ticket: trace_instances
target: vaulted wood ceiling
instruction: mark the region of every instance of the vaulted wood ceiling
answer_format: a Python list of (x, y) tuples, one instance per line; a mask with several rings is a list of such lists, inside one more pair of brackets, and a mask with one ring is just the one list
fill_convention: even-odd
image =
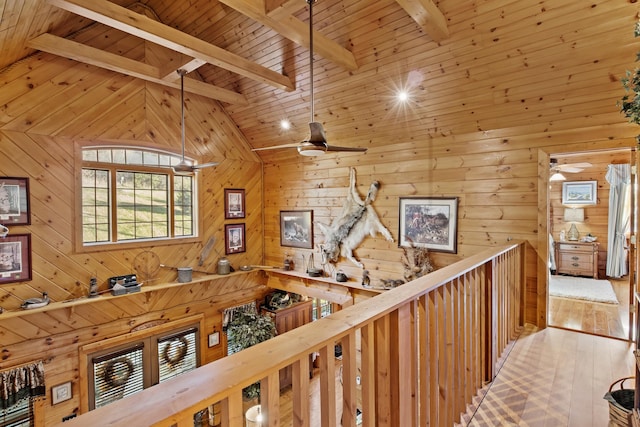
[[(618, 79), (633, 59), (632, 30), (637, 11), (631, 2), (598, 0), (587, 4), (557, 0), (546, 1), (456, 0), (319, 0), (314, 4), (315, 120), (324, 123), (328, 138), (337, 145), (383, 147), (395, 142), (422, 140), (441, 136), (526, 126), (536, 123), (541, 131), (552, 122), (557, 129), (608, 123), (616, 112), (615, 101), (621, 91)], [(219, 101), (254, 148), (297, 142), (307, 136), (311, 110), (309, 60), (308, 6), (306, 0), (141, 0), (25, 0), (0, 3), (0, 70), (39, 50), (174, 88), (179, 88), (178, 68), (190, 71), (184, 90)], [(109, 51), (95, 49), (89, 40), (79, 41), (78, 35), (90, 25), (106, 25), (149, 42), (146, 55), (128, 51), (126, 43), (116, 40)], [(399, 87), (411, 90), (410, 104), (398, 106), (393, 97)], [(296, 153), (262, 152), (263, 160), (292, 159)], [(290, 119), (294, 128), (286, 132), (279, 128), (280, 119)]]

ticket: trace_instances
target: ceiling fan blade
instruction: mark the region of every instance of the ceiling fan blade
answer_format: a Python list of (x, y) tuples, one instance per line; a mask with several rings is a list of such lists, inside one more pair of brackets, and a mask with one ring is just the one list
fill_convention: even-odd
[(576, 173), (580, 172), (584, 170), (583, 168), (566, 165), (568, 166), (559, 168), (560, 171), (570, 173)]
[(366, 152), (368, 148), (352, 147), (344, 147), (329, 145), (327, 145), (327, 151), (342, 152)]
[(207, 162), (209, 163), (205, 163), (192, 166), (192, 169), (201, 169), (209, 167), (213, 167), (219, 165), (219, 162)]
[(297, 143), (293, 143), (289, 144), (285, 144), (267, 147), (255, 148), (251, 150), (253, 151), (260, 151), (277, 149), (292, 148), (296, 148), (301, 144)]

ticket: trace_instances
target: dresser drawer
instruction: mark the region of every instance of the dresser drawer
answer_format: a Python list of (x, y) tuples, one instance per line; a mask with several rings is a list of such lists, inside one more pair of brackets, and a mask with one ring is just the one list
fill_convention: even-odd
[(569, 243), (558, 243), (558, 249), (561, 253), (568, 252), (575, 253), (573, 252), (582, 253), (593, 254), (597, 250), (594, 246), (590, 245), (575, 244)]
[(584, 270), (588, 272), (592, 272), (593, 266), (593, 256), (590, 254), (568, 253), (561, 253), (559, 263), (561, 265), (561, 269), (567, 269), (576, 270), (574, 269)]
[(580, 276), (590, 276), (597, 279), (598, 273), (597, 269), (598, 257), (598, 244), (594, 243), (572, 242), (558, 242), (556, 248), (556, 261), (558, 274), (566, 274)]

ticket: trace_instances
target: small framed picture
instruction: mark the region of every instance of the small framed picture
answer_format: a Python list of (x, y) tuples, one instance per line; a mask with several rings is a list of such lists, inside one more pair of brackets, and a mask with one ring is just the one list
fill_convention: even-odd
[(458, 197), (401, 197), (399, 205), (399, 247), (420, 247), (439, 252), (457, 253), (457, 217)]
[(214, 332), (208, 335), (208, 348), (213, 347), (219, 344), (220, 342), (220, 337), (219, 332)]
[(280, 211), (281, 246), (313, 249), (313, 210), (306, 210), (304, 211)]
[(230, 219), (245, 218), (245, 189), (224, 189), (225, 205), (225, 219)]
[(0, 284), (13, 282), (28, 281), (32, 279), (31, 254), (30, 246), (31, 244), (31, 234), (12, 234), (0, 239)]
[(72, 398), (72, 390), (71, 381), (65, 383), (57, 385), (52, 387), (52, 404), (55, 405), (64, 401), (66, 401)]
[(6, 226), (13, 225), (30, 225), (29, 192), (29, 178), (0, 177), (0, 223)]
[(585, 181), (563, 182), (562, 191), (562, 205), (593, 205), (597, 204), (597, 181), (593, 180), (594, 181)]
[(225, 224), (225, 251), (226, 255), (231, 254), (244, 252), (246, 251), (245, 240), (245, 224)]

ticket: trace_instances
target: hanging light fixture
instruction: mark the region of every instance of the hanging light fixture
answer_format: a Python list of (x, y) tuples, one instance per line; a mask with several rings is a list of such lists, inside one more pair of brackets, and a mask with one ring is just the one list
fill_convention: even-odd
[(549, 180), (550, 181), (565, 181), (566, 179), (566, 177), (559, 172), (554, 172), (556, 173), (552, 174)]

